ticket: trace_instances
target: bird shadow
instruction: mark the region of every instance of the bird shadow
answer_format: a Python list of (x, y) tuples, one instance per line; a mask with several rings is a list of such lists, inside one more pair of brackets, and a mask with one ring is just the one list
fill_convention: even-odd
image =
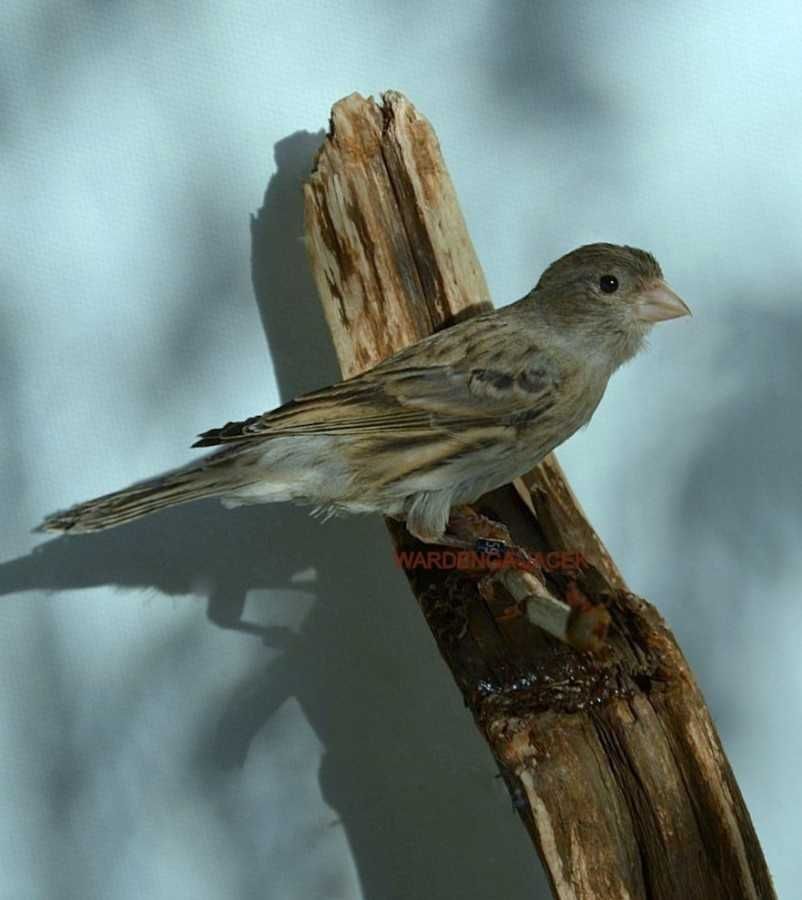
[[(59, 537), (0, 567), (0, 593), (87, 588), (100, 585), (154, 588), (166, 596), (205, 592), (209, 623), (241, 632), (265, 643), (265, 660), (234, 685), (210, 721), (193, 760), (197, 776), (210, 782), (246, 763), (252, 741), (284, 701), (295, 696), (325, 749), (320, 774), (321, 792), (344, 828), (357, 866), (364, 896), (370, 900), (426, 896), (432, 899), (548, 896), (544, 875), (493, 768), (491, 757), (477, 737), (400, 572), (393, 566), (386, 533), (379, 519), (355, 519), (318, 523), (301, 510), (286, 505), (249, 507), (226, 512), (214, 501), (200, 501), (98, 534)], [(275, 144), (276, 169), (252, 226), (252, 281), (283, 399), (337, 378), (336, 361), (308, 267), (303, 242), (302, 184), (324, 135), (298, 132)], [(299, 630), (265, 626), (244, 616), (249, 592), (296, 589), (295, 575), (313, 570), (315, 576), (302, 587), (316, 597)]]

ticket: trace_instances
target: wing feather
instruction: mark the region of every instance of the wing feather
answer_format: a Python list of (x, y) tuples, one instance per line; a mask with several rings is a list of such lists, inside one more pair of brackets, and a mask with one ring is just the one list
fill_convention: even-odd
[(360, 436), (387, 432), (406, 433), (433, 431), (450, 432), (483, 423), (510, 423), (538, 415), (551, 406), (559, 380), (559, 370), (550, 354), (539, 348), (503, 315), (495, 313), (464, 322), (427, 338), (356, 377), (304, 395), (262, 415), (204, 432), (193, 446), (212, 446), (224, 443), (293, 435), (345, 435)]

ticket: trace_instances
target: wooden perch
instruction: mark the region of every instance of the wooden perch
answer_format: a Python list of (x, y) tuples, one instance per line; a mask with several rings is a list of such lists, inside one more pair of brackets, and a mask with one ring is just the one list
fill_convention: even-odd
[[(580, 653), (535, 627), (526, 616), (500, 615), (514, 600), (498, 578), (489, 586), (469, 571), (411, 568), (407, 575), (441, 652), (496, 759), (515, 804), (549, 874), (554, 896), (563, 900), (628, 899), (766, 900), (775, 896), (754, 828), (696, 682), (670, 631), (652, 605), (628, 591), (612, 559), (586, 519), (553, 455), (518, 482), (485, 496), (474, 506), (483, 514), (506, 525), (516, 543), (533, 552), (565, 551), (582, 553), (587, 565), (573, 572), (544, 572), (543, 587), (565, 609), (606, 607), (612, 621), (607, 642), (597, 654)], [(490, 307), (488, 292), (433, 130), (402, 95), (388, 92), (380, 105), (354, 94), (334, 105), (330, 131), (305, 190), (307, 244), (316, 281), (344, 375), (351, 376), (431, 332)], [(387, 521), (397, 552), (422, 549), (399, 523)]]

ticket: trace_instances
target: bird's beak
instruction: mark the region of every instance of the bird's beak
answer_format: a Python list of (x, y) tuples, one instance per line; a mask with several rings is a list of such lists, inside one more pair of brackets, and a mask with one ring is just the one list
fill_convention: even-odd
[(641, 321), (649, 324), (684, 316), (691, 315), (691, 311), (682, 299), (662, 280), (659, 280), (641, 292), (635, 303), (635, 317)]

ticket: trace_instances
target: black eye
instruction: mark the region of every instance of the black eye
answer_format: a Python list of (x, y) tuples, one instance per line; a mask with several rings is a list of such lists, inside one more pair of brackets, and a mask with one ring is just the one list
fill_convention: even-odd
[(619, 285), (618, 279), (613, 275), (608, 274), (601, 276), (599, 283), (600, 288), (604, 293), (611, 294), (617, 290)]

